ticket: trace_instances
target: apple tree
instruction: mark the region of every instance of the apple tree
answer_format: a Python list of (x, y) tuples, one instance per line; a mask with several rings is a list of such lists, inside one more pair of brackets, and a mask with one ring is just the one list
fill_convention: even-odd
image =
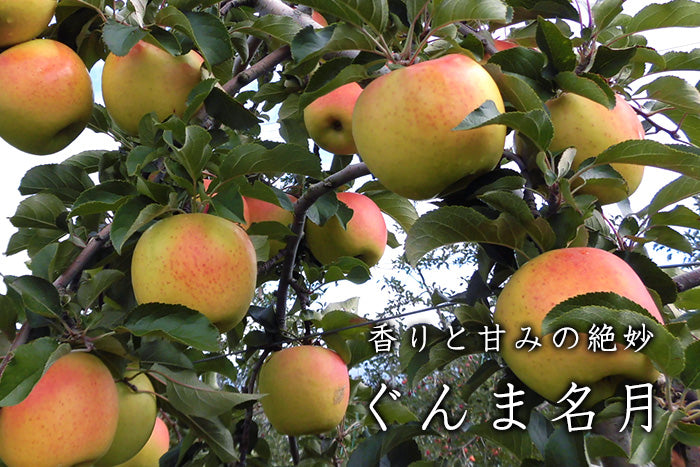
[[(16, 228), (5, 254), (27, 253), (30, 275), (3, 277), (7, 292), (0, 296), (0, 417), (25, 400), (54, 362), (72, 350), (96, 354), (117, 381), (131, 381), (123, 374), (147, 374), (173, 439), (160, 465), (687, 465), (700, 463), (698, 318), (700, 271), (682, 264), (668, 269), (657, 249), (666, 247), (681, 264), (696, 257), (700, 216), (692, 199), (700, 194), (700, 92), (695, 80), (700, 69), (700, 50), (665, 52), (645, 38), (648, 30), (674, 28), (697, 36), (700, 4), (691, 0), (647, 4), (632, 16), (623, 12), (624, 0), (301, 0), (147, 1), (58, 0), (52, 23), (40, 35), (74, 50), (88, 68), (105, 59), (105, 106), (95, 103), (87, 127), (114, 138), (119, 149), (90, 148), (56, 164), (38, 164), (16, 183), (23, 198), (10, 222)], [(324, 384), (315, 383), (308, 407), (295, 398), (305, 385), (282, 370), (299, 363), (301, 379), (326, 373), (323, 359), (280, 364), (264, 377), (271, 394), (295, 394), (274, 409), (295, 427), (289, 431), (270, 424), (257, 379), (269, 356), (300, 345), (328, 347), (351, 375), (347, 387), (339, 389), (331, 404), (347, 397), (342, 420), (320, 430), (303, 426), (307, 415), (325, 415)], [(374, 265), (386, 247), (396, 269), (385, 287), (404, 308), (371, 314), (355, 300), (331, 304), (323, 293), (339, 284), (365, 284), (382, 273)], [(216, 217), (227, 226), (173, 241), (174, 233), (151, 239), (146, 257), (132, 270), (138, 243), (155, 224), (188, 216)], [(0, 138), (26, 140), (25, 130), (8, 119), (9, 108), (27, 106), (0, 69)], [(226, 269), (195, 267), (184, 259), (202, 234), (197, 256), (211, 262), (250, 250), (254, 283), (243, 287), (243, 259)], [(646, 190), (654, 168), (672, 170), (678, 177), (656, 191), (646, 205), (632, 210), (628, 196)], [(190, 297), (236, 303), (243, 312), (216, 318)], [(592, 398), (575, 407), (556, 384), (591, 389)], [(348, 85), (356, 91), (319, 106), (315, 124), (306, 108)], [(344, 192), (360, 193), (385, 216), (365, 217), (365, 204), (353, 206)], [(270, 216), (252, 225), (250, 199), (266, 202)], [(54, 89), (52, 69), (25, 68), (24, 75), (46, 78), (45, 89)], [(350, 147), (321, 141), (333, 131), (355, 139)], [(418, 310), (426, 323), (405, 327), (397, 318)], [(142, 52), (143, 69), (113, 65)], [(385, 353), (376, 344), (379, 329), (394, 332)], [(553, 350), (553, 337), (562, 329), (570, 331), (558, 343), (576, 350)], [(68, 108), (46, 109), (33, 127)], [(626, 392), (635, 385), (649, 391), (643, 401)], [(459, 287), (431, 279), (446, 271)], [(0, 4), (0, 39), (5, 15), (19, 14)], [(320, 229), (315, 243), (307, 241), (310, 224)], [(166, 107), (130, 110), (152, 100)], [(0, 60), (16, 46), (1, 42)], [(243, 240), (231, 247), (225, 228)], [(610, 356), (589, 347), (592, 342), (607, 346)], [(527, 327), (530, 340), (511, 343)], [(167, 289), (180, 298), (157, 298)], [(642, 345), (628, 336), (651, 336)], [(146, 281), (155, 295), (139, 292)], [(183, 94), (179, 108), (171, 99)]]

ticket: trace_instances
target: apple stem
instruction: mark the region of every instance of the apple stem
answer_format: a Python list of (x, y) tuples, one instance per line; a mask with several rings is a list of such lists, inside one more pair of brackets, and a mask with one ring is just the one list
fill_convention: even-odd
[(290, 435), (288, 438), (289, 442), (290, 452), (292, 456), (293, 465), (298, 465), (300, 461), (300, 458), (298, 445), (296, 437)]

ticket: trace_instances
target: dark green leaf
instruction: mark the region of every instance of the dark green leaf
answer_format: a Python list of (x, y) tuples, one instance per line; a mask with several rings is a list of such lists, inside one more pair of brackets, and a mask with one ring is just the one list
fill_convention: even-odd
[(158, 217), (170, 211), (170, 207), (157, 204), (149, 204), (144, 198), (139, 197), (130, 199), (119, 207), (115, 214), (110, 233), (110, 238), (115, 249), (119, 253), (126, 242), (132, 235)]
[(147, 35), (147, 31), (139, 27), (121, 23), (113, 19), (109, 18), (103, 27), (103, 31), (102, 38), (108, 49), (114, 54), (118, 56), (126, 56), (132, 47)]
[(10, 218), (10, 222), (16, 227), (28, 227), (50, 229), (54, 229), (59, 227), (59, 217), (66, 212), (63, 202), (57, 196), (47, 193), (40, 193), (29, 197), (21, 201), (13, 217)]
[(572, 72), (568, 71), (559, 73), (554, 77), (557, 84), (562, 90), (583, 96), (610, 109), (614, 108), (616, 102), (614, 93), (605, 82), (599, 79), (595, 79), (593, 75), (579, 76)]
[(27, 195), (43, 192), (48, 192), (53, 194), (65, 201), (73, 201), (85, 190), (93, 186), (94, 184), (85, 171), (76, 166), (59, 164), (48, 164), (33, 167), (25, 174), (20, 183), (19, 190), (20, 194)]
[(209, 115), (220, 121), (233, 130), (246, 130), (254, 127), (259, 124), (260, 120), (249, 110), (235, 100), (230, 95), (218, 88), (213, 88), (211, 92), (205, 100), (205, 106)]
[(538, 26), (536, 34), (536, 38), (538, 46), (547, 56), (549, 60), (549, 65), (559, 72), (568, 71), (574, 71), (577, 61), (576, 56), (573, 51), (573, 46), (571, 40), (563, 35), (560, 29), (554, 24), (540, 17), (538, 20)]
[(625, 33), (631, 33), (654, 29), (670, 27), (697, 27), (700, 22), (700, 4), (691, 0), (673, 0), (663, 4), (652, 4), (647, 6), (638, 12), (625, 27)]
[(8, 284), (11, 288), (21, 294), (23, 302), (28, 309), (35, 313), (48, 317), (56, 317), (61, 316), (62, 310), (60, 298), (57, 289), (49, 282), (38, 277), (26, 275), (17, 278)]
[(70, 217), (104, 213), (108, 211), (114, 211), (125, 202), (137, 193), (133, 185), (126, 182), (118, 181), (109, 181), (86, 190), (75, 200)]
[(313, 154), (306, 148), (292, 144), (280, 144), (272, 149), (265, 149), (262, 145), (252, 144), (245, 144), (235, 148), (225, 156), (221, 165), (220, 177), (224, 179), (230, 179), (240, 175), (256, 173), (295, 173), (320, 178), (322, 177), (319, 158)]

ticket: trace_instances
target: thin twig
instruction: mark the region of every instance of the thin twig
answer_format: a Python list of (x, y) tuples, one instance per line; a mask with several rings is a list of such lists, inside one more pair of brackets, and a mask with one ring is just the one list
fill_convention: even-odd
[(91, 259), (104, 245), (109, 239), (111, 228), (111, 224), (107, 224), (96, 236), (91, 238), (85, 247), (76, 258), (68, 267), (53, 283), (60, 293), (64, 293), (66, 288), (77, 275), (81, 273)]
[(4, 357), (0, 363), (0, 380), (2, 380), (2, 377), (7, 367), (12, 359), (14, 355), (15, 350), (21, 345), (25, 343), (28, 337), (30, 331), (30, 327), (28, 321), (25, 321), (19, 331), (16, 335), (7, 352)]

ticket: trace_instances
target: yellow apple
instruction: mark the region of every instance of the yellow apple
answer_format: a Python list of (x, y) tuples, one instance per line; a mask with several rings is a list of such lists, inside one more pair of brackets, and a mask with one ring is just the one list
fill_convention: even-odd
[[(248, 209), (246, 215), (246, 229), (256, 223), (273, 221), (288, 226), (294, 221), (294, 213), (283, 208), (275, 204), (254, 198), (250, 197), (243, 197), (244, 202)], [(285, 242), (273, 239), (269, 241), (270, 245), (270, 256), (276, 255), (281, 249), (285, 247)], [(296, 202), (297, 198), (291, 195), (287, 195), (292, 203)]]
[(0, 54), (0, 132), (0, 136), (9, 144), (24, 152), (40, 155), (51, 154), (64, 148), (82, 132), (91, 116), (93, 105), (93, 95), (91, 82), (87, 69), (78, 55), (62, 43), (47, 39), (35, 39), (11, 47)]
[(348, 405), (350, 389), (347, 366), (335, 352), (318, 346), (302, 345), (275, 352), (266, 360), (260, 371), (258, 383), (259, 393), (267, 395), (261, 399), (263, 410), (271, 424), (278, 432), (288, 435), (316, 434), (330, 431), (342, 421)]
[(323, 264), (330, 264), (342, 256), (349, 256), (359, 258), (371, 267), (378, 263), (384, 252), (387, 240), (387, 228), (381, 210), (371, 199), (364, 195), (352, 192), (337, 193), (337, 198), (353, 210), (353, 214), (345, 230), (337, 218), (333, 217), (320, 227), (307, 219), (305, 230), (307, 243), (314, 257)]
[(36, 38), (46, 29), (54, 14), (57, 4), (57, 0), (0, 0), (0, 47), (5, 47), (27, 41)]
[[(574, 170), (586, 159), (594, 157), (612, 145), (628, 140), (644, 139), (644, 130), (635, 112), (620, 94), (616, 95), (616, 105), (612, 110), (587, 98), (571, 93), (564, 93), (558, 97), (547, 102), (554, 128), (554, 137), (550, 145), (551, 151), (558, 151), (570, 147), (576, 147), (576, 153), (573, 163)], [(596, 196), (602, 204), (611, 204), (625, 199), (637, 189), (643, 177), (644, 167), (640, 165), (622, 164), (610, 164), (627, 182), (627, 189), (612, 188), (604, 185), (584, 185), (579, 192)]]
[(349, 83), (338, 88), (325, 95), (318, 98), (306, 107), (303, 112), (305, 125), (310, 137), (322, 148), (332, 153), (339, 154), (354, 154), (357, 150), (354, 143), (352, 126), (353, 118), (353, 109), (362, 89), (357, 83)]
[(123, 462), (135, 456), (144, 446), (152, 433), (157, 414), (157, 405), (153, 386), (146, 374), (135, 371), (127, 371), (124, 376), (126, 381), (118, 381), (116, 384), (119, 396), (119, 419), (116, 433), (108, 451), (95, 465), (101, 467), (113, 466)]
[(488, 100), (493, 101), (500, 112), (504, 111), (503, 101), (496, 84), (483, 67), (469, 57), (453, 54), (441, 58), (397, 69), (376, 79), (365, 88), (357, 101), (353, 115), (353, 136), (358, 152), (371, 171), (387, 189), (411, 199), (424, 199), (431, 198), (463, 178), (492, 170), (498, 163), (502, 155), (505, 143), (506, 126), (494, 125), (463, 131), (452, 130), (470, 113)]
[[(530, 260), (513, 274), (498, 298), (493, 320), (505, 331), (500, 343), (500, 350), (504, 360), (520, 380), (536, 392), (551, 401), (557, 401), (569, 390), (571, 382), (590, 387), (591, 391), (586, 402), (591, 405), (612, 395), (620, 381), (626, 378), (652, 383), (658, 375), (650, 360), (643, 354), (616, 344), (616, 352), (592, 351), (587, 350), (587, 334), (579, 334), (579, 344), (569, 351), (570, 342), (558, 349), (553, 343), (553, 333), (541, 338), (541, 323), (548, 312), (556, 305), (577, 295), (595, 292), (614, 292), (639, 304), (663, 324), (663, 319), (654, 301), (641, 280), (630, 266), (623, 260), (609, 252), (597, 248), (580, 247), (548, 251)], [(543, 346), (530, 352), (528, 345), (518, 351), (514, 343), (524, 335), (520, 328), (531, 326), (531, 337), (538, 336)]]
[(4, 407), (0, 410), (0, 458), (8, 467), (23, 466), (41, 467), (91, 465), (107, 451), (116, 432), (119, 414), (118, 396), (112, 375), (105, 365), (96, 357), (85, 352), (72, 352), (58, 359), (41, 378), (26, 399), (16, 405)]
[(138, 135), (138, 125), (142, 117), (151, 112), (155, 112), (161, 121), (173, 114), (182, 116), (186, 108), (187, 97), (191, 91), (201, 80), (200, 68), (203, 61), (202, 57), (193, 50), (184, 55), (174, 56), (163, 49), (141, 40), (124, 56), (118, 56), (110, 53), (106, 59), (102, 75), (102, 92), (106, 109), (119, 127), (130, 135)]
[(257, 267), (255, 250), (244, 230), (236, 224), (223, 218), (202, 213), (176, 215), (159, 221), (144, 232), (134, 250), (131, 267), (133, 289), (138, 304), (153, 302), (183, 305), (202, 313), (223, 332), (230, 330), (243, 319), (253, 298), (256, 283)]
[(166, 423), (160, 418), (156, 418), (153, 430), (148, 440), (141, 450), (132, 458), (117, 467), (158, 467), (160, 458), (169, 450), (170, 442), (170, 436)]

